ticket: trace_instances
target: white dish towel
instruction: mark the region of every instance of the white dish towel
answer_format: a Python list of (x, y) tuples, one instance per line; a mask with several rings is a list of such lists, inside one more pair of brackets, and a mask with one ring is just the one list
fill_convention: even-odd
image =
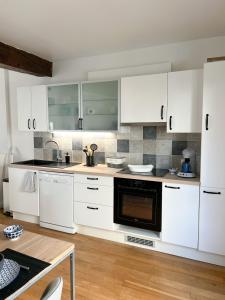
[(23, 191), (28, 193), (32, 193), (36, 192), (36, 173), (32, 172), (27, 172), (24, 177), (23, 185), (22, 189)]

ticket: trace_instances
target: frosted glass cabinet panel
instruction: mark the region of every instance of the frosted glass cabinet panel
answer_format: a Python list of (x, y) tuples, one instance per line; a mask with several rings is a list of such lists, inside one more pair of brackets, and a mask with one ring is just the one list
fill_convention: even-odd
[(82, 113), (82, 117), (83, 121), (82, 128), (84, 130), (118, 130), (118, 81), (106, 81), (104, 82), (86, 82), (82, 83), (81, 92)]
[(78, 123), (79, 115), (79, 84), (65, 84), (67, 85), (62, 85), (48, 86), (48, 102), (49, 124), (49, 130), (78, 130), (79, 121)]

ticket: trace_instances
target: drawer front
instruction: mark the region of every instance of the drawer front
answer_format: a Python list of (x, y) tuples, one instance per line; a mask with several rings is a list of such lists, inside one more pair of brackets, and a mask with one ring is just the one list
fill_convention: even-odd
[(74, 178), (75, 182), (90, 184), (103, 185), (109, 186), (113, 186), (113, 177), (101, 176), (93, 175), (75, 174)]
[(90, 203), (87, 203), (75, 202), (74, 209), (75, 223), (81, 225), (82, 225), (99, 228), (112, 230), (113, 228), (113, 207), (104, 206)]
[(86, 184), (78, 183), (75, 182), (74, 187), (74, 201), (77, 202), (81, 202), (94, 203), (113, 207), (113, 196), (114, 190), (113, 192), (113, 187), (90, 184)]

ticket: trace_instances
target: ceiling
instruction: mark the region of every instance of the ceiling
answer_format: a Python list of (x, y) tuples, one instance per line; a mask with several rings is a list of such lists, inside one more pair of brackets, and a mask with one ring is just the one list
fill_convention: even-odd
[(53, 61), (84, 56), (88, 56), (168, 43), (216, 36), (225, 35), (225, 0), (0, 0), (0, 41), (4, 42)]

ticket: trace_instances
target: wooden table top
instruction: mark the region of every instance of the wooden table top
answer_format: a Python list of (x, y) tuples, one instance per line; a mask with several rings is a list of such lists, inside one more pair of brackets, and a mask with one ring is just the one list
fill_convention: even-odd
[(24, 231), (22, 235), (19, 239), (13, 241), (5, 238), (3, 234), (3, 230), (6, 226), (0, 224), (0, 252), (8, 248), (47, 262), (52, 264), (57, 263), (60, 259), (64, 257), (72, 251), (74, 250), (74, 244), (61, 240), (45, 236), (27, 231)]

